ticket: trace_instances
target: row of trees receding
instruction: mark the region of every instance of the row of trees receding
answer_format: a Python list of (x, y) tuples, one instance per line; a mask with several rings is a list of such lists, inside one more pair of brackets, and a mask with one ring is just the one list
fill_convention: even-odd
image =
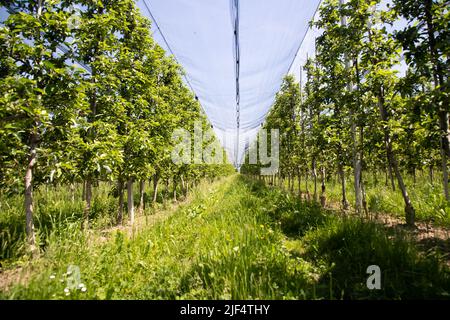
[(130, 223), (134, 221), (133, 182), (139, 181), (142, 196), (144, 182), (152, 180), (156, 197), (159, 180), (173, 180), (173, 184), (182, 183), (187, 193), (189, 183), (205, 176), (214, 177), (230, 171), (230, 165), (176, 165), (170, 160), (173, 147), (172, 134), (175, 128), (191, 128), (196, 120), (201, 119), (205, 128), (209, 128), (198, 102), (182, 81), (182, 71), (173, 58), (166, 56), (164, 50), (154, 42), (151, 35), (150, 22), (141, 15), (133, 0), (41, 0), (20, 1), (2, 1), (10, 14), (0, 27), (0, 189), (2, 193), (24, 193), (27, 237), (30, 244), (34, 246), (33, 205), (33, 188), (46, 183), (82, 186), (85, 204), (84, 213), (84, 227), (88, 226), (93, 187), (100, 181), (113, 181), (117, 182), (118, 198), (117, 222), (122, 223), (125, 188), (128, 194), (128, 211)]
[[(347, 199), (345, 173), (350, 167), (353, 174), (353, 188), (356, 200), (354, 206), (357, 212), (367, 211), (364, 187), (363, 170), (382, 170), (389, 176), (394, 191), (397, 185), (403, 195), (407, 224), (414, 225), (415, 212), (402, 173), (406, 171), (415, 177), (416, 170), (426, 168), (433, 180), (433, 169), (440, 168), (445, 199), (450, 202), (448, 179), (449, 138), (449, 83), (450, 23), (449, 2), (441, 0), (394, 0), (392, 6), (383, 7), (381, 0), (326, 0), (321, 4), (318, 20), (311, 24), (323, 31), (316, 41), (316, 53), (314, 59), (309, 58), (303, 69), (307, 72), (307, 81), (303, 86), (296, 83), (293, 76), (286, 76), (265, 124), (265, 128), (280, 128), (280, 180), (288, 179), (289, 188), (293, 187), (293, 178), (297, 177), (300, 185), (302, 177), (312, 176), (314, 180), (314, 196), (318, 201), (317, 178), (322, 176), (322, 193), (325, 189), (324, 179), (325, 170), (337, 172), (342, 188), (342, 207), (346, 209), (350, 206)], [(406, 63), (406, 74), (401, 77), (397, 71), (403, 57)], [(244, 165), (243, 172), (259, 173), (258, 166)], [(394, 31), (391, 25), (400, 19), (406, 22), (400, 30)]]

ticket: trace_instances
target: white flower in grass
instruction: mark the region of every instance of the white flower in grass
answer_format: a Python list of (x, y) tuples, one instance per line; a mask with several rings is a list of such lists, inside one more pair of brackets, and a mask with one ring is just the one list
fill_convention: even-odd
[(55, 279), (55, 275), (54, 274), (50, 275), (49, 279), (50, 278), (51, 279)]
[(69, 287), (68, 289), (67, 286), (64, 290), (64, 291), (66, 294), (66, 296), (69, 292), (70, 293)]
[(88, 290), (86, 289), (88, 288), (85, 287), (81, 288), (82, 293), (83, 292), (86, 292)]

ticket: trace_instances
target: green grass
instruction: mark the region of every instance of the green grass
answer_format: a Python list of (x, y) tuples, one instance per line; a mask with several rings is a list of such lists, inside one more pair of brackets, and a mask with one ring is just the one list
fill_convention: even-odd
[[(87, 245), (86, 235), (75, 231), (69, 239), (55, 237), (47, 249), (45, 257), (32, 265), (33, 275), (26, 286), (17, 286), (7, 293), (7, 298), (83, 298), (106, 299), (138, 298), (143, 299), (208, 298), (250, 298), (255, 297), (296, 298), (306, 281), (304, 274), (298, 270), (306, 267), (290, 259), (280, 245), (281, 234), (270, 228), (269, 217), (259, 210), (260, 200), (249, 192), (246, 185), (235, 177), (222, 184), (199, 189), (194, 200), (188, 207), (179, 209), (168, 219), (130, 238), (120, 231), (114, 234), (106, 244)], [(78, 266), (82, 274), (81, 279), (88, 289), (85, 293), (77, 291), (66, 297), (64, 290), (66, 286), (64, 275), (69, 264)], [(50, 279), (50, 275), (55, 275), (55, 279)]]
[[(82, 200), (82, 184), (75, 184), (73, 193), (68, 185), (54, 186), (42, 186), (34, 192), (34, 222), (38, 245), (44, 251), (49, 244), (50, 236), (66, 232), (66, 228), (81, 228), (84, 204)], [(0, 266), (7, 267), (11, 264), (28, 259), (25, 242), (25, 215), (23, 207), (23, 195), (0, 195)], [(93, 196), (90, 217), (90, 228), (96, 230), (112, 227), (116, 225), (118, 201), (117, 195), (114, 195), (114, 188), (112, 184), (101, 181), (98, 186), (93, 186)], [(154, 207), (150, 206), (152, 192), (147, 183), (145, 195), (147, 205), (144, 214), (149, 215), (154, 213)], [(165, 206), (163, 199), (164, 186), (160, 185), (156, 208)], [(134, 202), (137, 207), (139, 199), (137, 182), (134, 187)], [(125, 190), (124, 201), (124, 218), (126, 223), (127, 216), (126, 195)]]
[[(124, 229), (114, 231), (100, 242), (100, 230), (95, 229), (83, 234), (77, 220), (69, 221), (48, 233), (44, 256), (23, 264), (23, 281), (0, 293), (0, 298), (7, 299), (323, 299), (380, 299), (447, 298), (450, 291), (450, 273), (438, 253), (424, 254), (418, 251), (406, 234), (387, 230), (377, 224), (354, 218), (341, 217), (330, 211), (324, 211), (314, 203), (306, 203), (275, 188), (271, 188), (242, 176), (236, 175), (211, 184), (204, 183), (197, 188), (190, 203), (182, 205), (165, 220), (141, 228), (139, 232), (131, 234)], [(366, 286), (366, 267), (374, 264), (379, 265), (382, 272), (382, 290), (369, 290)], [(67, 289), (71, 275), (66, 275), (70, 264), (80, 269), (80, 280), (86, 289)]]
[[(446, 298), (450, 292), (449, 271), (444, 262), (444, 252), (437, 252), (424, 254), (416, 248), (411, 238), (407, 233), (397, 230), (388, 230), (376, 223), (346, 216), (337, 216), (335, 212), (321, 209), (319, 205), (313, 202), (302, 202), (298, 198), (275, 188), (271, 191), (273, 202), (272, 208), (268, 212), (280, 226), (288, 238), (285, 244), (292, 254), (308, 261), (326, 271), (321, 276), (317, 284), (316, 295), (326, 297), (352, 299), (367, 298), (390, 299), (413, 298)], [(360, 281), (366, 276), (366, 270), (369, 265), (378, 265), (382, 271), (383, 286), (381, 290), (372, 291), (367, 289), (365, 281)], [(268, 189), (261, 187), (264, 193)]]
[[(415, 208), (417, 221), (430, 222), (440, 226), (450, 227), (450, 203), (445, 200), (440, 176), (437, 172), (432, 184), (427, 174), (418, 172), (415, 184), (412, 177), (405, 174), (404, 178), (408, 193)], [(396, 190), (393, 191), (389, 180), (387, 187), (385, 184), (384, 175), (378, 173), (376, 179), (373, 173), (364, 175), (368, 211), (390, 214), (404, 219), (404, 201), (400, 189), (396, 186)], [(326, 191), (327, 201), (340, 204), (342, 198), (341, 185), (337, 177), (333, 175), (326, 182)], [(346, 186), (346, 191), (347, 199), (352, 206), (355, 200), (354, 196), (353, 183), (351, 178), (347, 177)], [(314, 187), (313, 181), (309, 180), (308, 185), (309, 191), (312, 197)], [(304, 193), (306, 189), (306, 184), (303, 177), (301, 187)], [(319, 196), (320, 194), (320, 176), (317, 182), (317, 190)], [(295, 188), (295, 192), (299, 192), (297, 179), (294, 184)], [(285, 184), (287, 189), (287, 180)]]
[[(332, 281), (332, 287), (333, 297), (350, 299), (359, 298), (380, 298), (399, 299), (404, 298), (413, 299), (446, 297), (449, 293), (450, 285), (447, 269), (444, 269), (444, 265), (439, 263), (439, 256), (431, 255), (423, 258), (407, 239), (406, 235), (398, 234), (389, 234), (378, 225), (355, 219), (348, 219), (340, 220), (336, 219), (323, 227), (308, 233), (302, 241), (302, 245), (309, 259), (322, 261), (329, 269), (329, 273), (322, 280), (322, 285), (328, 286), (328, 281)], [(366, 274), (366, 270), (369, 265), (378, 265), (382, 272), (382, 288), (378, 291), (367, 290), (366, 283), (359, 280)]]
[[(300, 299), (341, 298), (364, 299), (447, 298), (450, 287), (449, 271), (440, 260), (439, 254), (425, 255), (417, 251), (406, 234), (389, 232), (378, 225), (353, 218), (343, 218), (309, 203), (303, 203), (275, 188), (270, 188), (241, 176), (236, 175), (212, 184), (203, 184), (196, 190), (191, 203), (181, 206), (168, 218), (131, 235), (123, 230), (114, 231), (105, 241), (99, 241), (98, 232), (82, 233), (76, 223), (66, 225), (65, 229), (50, 234), (44, 256), (24, 266), (26, 281), (0, 293), (0, 298), (7, 299)], [(382, 271), (382, 290), (368, 290), (365, 284), (367, 279), (366, 268), (372, 264), (378, 264)], [(80, 278), (86, 289), (63, 290), (68, 286), (67, 269), (69, 265), (79, 266)]]

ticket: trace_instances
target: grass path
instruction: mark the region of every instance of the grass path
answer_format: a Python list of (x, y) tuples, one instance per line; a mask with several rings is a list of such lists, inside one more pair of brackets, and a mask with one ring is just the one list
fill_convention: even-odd
[[(253, 299), (352, 298), (391, 298), (441, 296), (449, 291), (448, 275), (436, 257), (421, 258), (401, 235), (386, 234), (374, 224), (354, 219), (341, 219), (312, 204), (302, 203), (275, 189), (271, 189), (238, 175), (234, 175), (209, 185), (205, 184), (199, 187), (190, 200), (152, 223), (147, 224), (140, 221), (138, 231), (132, 232), (119, 228), (105, 233), (94, 241), (77, 229), (64, 238), (52, 238), (44, 256), (29, 267), (26, 282), (0, 294), (0, 298), (57, 299)], [(369, 291), (365, 286), (367, 265), (379, 264), (383, 271), (384, 289), (377, 292)], [(80, 271), (78, 280), (76, 270)], [(67, 272), (70, 265), (72, 272)]]
[[(27, 286), (18, 286), (7, 292), (8, 298), (106, 298), (110, 299), (135, 298), (245, 298), (266, 296), (279, 297), (290, 284), (284, 283), (285, 288), (279, 288), (276, 278), (287, 272), (289, 259), (282, 250), (280, 243), (280, 234), (275, 234), (268, 224), (269, 220), (261, 214), (260, 201), (236, 175), (209, 186), (205, 186), (197, 191), (189, 205), (180, 207), (170, 216), (150, 226), (140, 227), (140, 231), (132, 233), (122, 229), (112, 230), (106, 238), (96, 242), (89, 241), (92, 236), (87, 237), (76, 232), (70, 238), (57, 241), (49, 247), (44, 257), (32, 266), (32, 274), (27, 274)], [(67, 268), (70, 264), (80, 268), (80, 279), (87, 291), (71, 290), (69, 296), (64, 290), (67, 286)]]
[[(148, 214), (148, 210), (144, 213), (137, 212), (135, 219), (135, 223), (133, 227), (126, 223), (124, 225), (94, 229), (90, 229), (87, 233), (83, 235), (82, 239), (87, 241), (86, 245), (95, 247), (103, 243), (107, 243), (115, 233), (119, 232), (124, 234), (128, 237), (133, 237), (135, 234), (147, 229), (157, 223), (165, 220), (178, 210), (180, 210), (189, 205), (202, 193), (205, 188), (205, 182), (202, 182), (189, 196), (181, 201), (173, 202), (168, 202), (164, 205), (158, 203), (158, 208), (153, 208), (153, 214)], [(42, 263), (46, 263), (50, 255), (46, 254), (35, 258), (31, 261), (23, 261), (21, 266), (11, 267), (5, 270), (0, 270), (0, 291), (7, 291), (12, 284), (17, 283), (24, 284), (28, 283), (31, 275), (36, 272), (35, 269)], [(220, 180), (213, 183), (209, 188), (215, 188), (224, 181)], [(59, 239), (55, 243), (65, 242), (65, 239)], [(76, 233), (78, 230), (71, 230)]]

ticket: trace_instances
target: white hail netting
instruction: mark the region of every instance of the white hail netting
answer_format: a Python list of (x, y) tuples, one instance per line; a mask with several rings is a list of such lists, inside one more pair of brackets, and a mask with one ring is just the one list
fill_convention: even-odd
[[(138, 0), (137, 3), (142, 13), (153, 21), (152, 29), (154, 38), (169, 54), (173, 54), (186, 72), (186, 80), (197, 96), (221, 143), (225, 147), (230, 161), (241, 163), (247, 145), (253, 141), (273, 102), (283, 77), (290, 69), (308, 30), (310, 21), (317, 10), (320, 0), (151, 0)], [(238, 42), (239, 54), (236, 53), (235, 25), (236, 19), (236, 1), (239, 15)], [(239, 135), (237, 128), (237, 86), (239, 90)], [(237, 55), (239, 59), (239, 73), (236, 67)], [(237, 73), (239, 77), (239, 86), (235, 85)]]

